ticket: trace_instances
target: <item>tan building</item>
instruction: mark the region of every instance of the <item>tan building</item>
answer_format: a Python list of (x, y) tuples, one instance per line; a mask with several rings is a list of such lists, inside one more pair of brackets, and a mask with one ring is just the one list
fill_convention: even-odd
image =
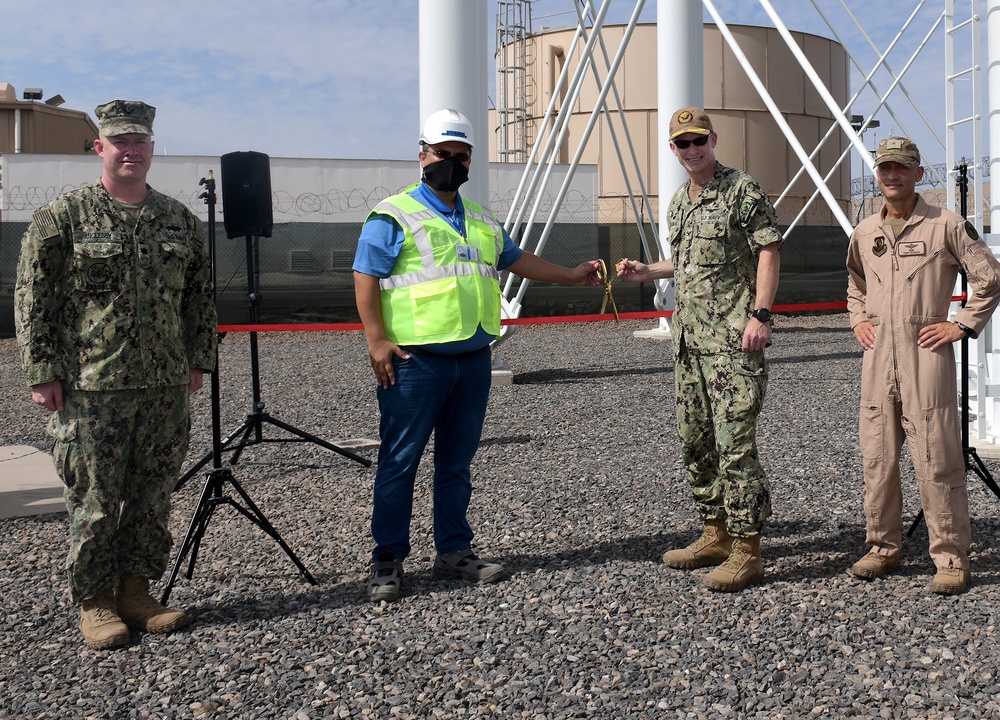
[[(706, 110), (711, 114), (719, 139), (717, 155), (721, 163), (749, 171), (775, 200), (802, 167), (800, 162), (716, 26), (704, 24), (704, 91)], [(537, 135), (563, 66), (568, 63), (570, 78), (579, 62), (583, 44), (578, 42), (574, 57), (567, 57), (576, 28), (537, 31), (525, 39), (523, 48), (506, 45), (507, 56), (498, 58), (498, 83), (507, 82), (506, 93), (497, 92), (514, 106), (491, 111), (491, 159), (526, 160), (528, 155), (497, 157), (498, 116), (506, 118), (510, 127), (523, 112), (522, 126), (508, 128), (508, 138), (512, 137), (530, 152), (531, 143), (545, 141)], [(807, 153), (811, 153), (834, 122), (832, 114), (804, 73), (776, 29), (753, 26), (729, 26), (736, 39)], [(652, 207), (644, 210), (655, 219), (660, 192), (658, 181), (657, 33), (655, 24), (637, 25), (615, 79)], [(581, 161), (598, 165), (601, 222), (634, 222), (623, 173), (608, 129), (608, 117), (604, 114), (596, 126)], [(807, 33), (791, 33), (841, 108), (849, 97), (848, 57), (838, 42)], [(573, 113), (567, 139), (559, 149), (559, 162), (571, 161), (601, 88), (591, 72), (576, 102), (569, 108), (557, 104), (557, 111)], [(804, 173), (778, 208), (780, 221), (787, 225), (797, 215), (816, 187)], [(834, 130), (815, 162), (824, 176), (849, 145), (841, 130)], [(833, 174), (828, 184), (845, 213), (851, 211), (849, 158)], [(814, 226), (837, 225), (822, 197), (814, 200), (802, 224)], [(612, 57), (627, 27), (619, 25), (604, 28), (604, 41)], [(625, 143), (612, 93), (607, 96), (619, 142)], [(518, 77), (518, 62), (524, 67), (524, 77)], [(668, 199), (674, 188), (667, 188), (664, 193)], [(601, 56), (597, 66), (608, 67)], [(638, 192), (634, 177), (631, 186)]]
[(17, 153), (82, 154), (91, 151), (93, 140), (98, 136), (98, 128), (86, 112), (59, 107), (51, 97), (46, 103), (39, 100), (19, 100), (14, 85), (0, 81), (0, 154)]

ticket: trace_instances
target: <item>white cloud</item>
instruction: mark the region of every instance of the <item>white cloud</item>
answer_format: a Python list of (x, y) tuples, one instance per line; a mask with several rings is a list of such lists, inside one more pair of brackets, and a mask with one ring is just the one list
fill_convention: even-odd
[(37, 0), (15, 9), (10, 26), (37, 24), (44, 17), (48, 53), (40, 53), (36, 35), (29, 33), (7, 37), (2, 48), (4, 81), (23, 86), (43, 86), (47, 96), (60, 92), (70, 107), (91, 111), (97, 105), (112, 98), (139, 98), (157, 106), (156, 149), (174, 154), (219, 154), (234, 149), (253, 149), (284, 156), (412, 157), (417, 120), (417, 7), (411, 0), (261, 3), (233, 2), (106, 3), (96, 12), (84, 13), (57, 0)]

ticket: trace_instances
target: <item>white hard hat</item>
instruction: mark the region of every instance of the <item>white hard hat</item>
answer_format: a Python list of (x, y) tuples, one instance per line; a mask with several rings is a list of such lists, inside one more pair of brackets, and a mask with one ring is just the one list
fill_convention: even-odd
[(465, 115), (453, 109), (444, 109), (435, 112), (428, 116), (424, 124), (420, 139), (420, 144), (433, 145), (444, 142), (455, 141), (467, 144), (470, 148), (474, 147), (472, 124)]

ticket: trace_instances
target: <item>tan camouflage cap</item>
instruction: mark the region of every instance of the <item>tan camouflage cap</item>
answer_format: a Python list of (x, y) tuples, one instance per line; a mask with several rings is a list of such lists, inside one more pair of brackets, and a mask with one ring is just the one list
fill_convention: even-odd
[(875, 156), (875, 166), (888, 162), (895, 162), (907, 168), (911, 168), (920, 164), (920, 153), (915, 143), (907, 138), (899, 137), (890, 137), (880, 141)]
[(152, 126), (156, 109), (140, 101), (124, 100), (114, 100), (99, 106), (95, 109), (100, 131), (106, 137), (128, 134), (138, 134), (153, 135)]
[(696, 107), (685, 107), (676, 111), (671, 118), (669, 126), (669, 139), (672, 140), (683, 133), (693, 133), (703, 135), (710, 135), (714, 132), (711, 120), (704, 110)]

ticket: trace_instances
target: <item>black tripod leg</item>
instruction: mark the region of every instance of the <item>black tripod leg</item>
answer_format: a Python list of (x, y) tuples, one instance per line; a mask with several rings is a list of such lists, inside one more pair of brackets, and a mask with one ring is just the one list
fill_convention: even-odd
[[(226, 450), (233, 440), (242, 434), (236, 449), (237, 455), (248, 444), (246, 439), (253, 428), (250, 416), (229, 433), (225, 438), (221, 440), (220, 450)], [(214, 449), (207, 453), (179, 479), (174, 488), (174, 492), (178, 491), (206, 465), (214, 458)], [(235, 464), (236, 458), (231, 463)]]
[(906, 535), (911, 537), (919, 525), (924, 516), (923, 510), (921, 509), (918, 514), (915, 518), (910, 527)]
[(213, 496), (207, 500), (207, 507), (201, 518), (198, 528), (194, 535), (193, 540), (190, 546), (190, 557), (187, 570), (184, 576), (189, 580), (193, 578), (194, 567), (196, 563), (201, 542), (207, 530), (210, 521), (219, 504), (227, 502), (227, 498)]
[(337, 446), (307, 432), (290, 425), (269, 415), (265, 414), (262, 419), (282, 429), (303, 439), (340, 454), (361, 464), (366, 467), (370, 467), (372, 463), (367, 459), (357, 455), (341, 447)]
[(239, 483), (232, 479), (230, 483), (246, 504), (247, 508), (242, 507), (235, 503), (230, 503), (245, 516), (256, 524), (276, 541), (296, 566), (304, 577), (312, 584), (316, 586), (317, 582), (313, 577), (262, 512)]
[(173, 491), (175, 492), (179, 490), (207, 464), (213, 459), (214, 451), (209, 451), (190, 469), (183, 475), (179, 479), (175, 485)]
[[(195, 513), (192, 517), (185, 537), (180, 547), (172, 569), (164, 589), (161, 602), (166, 605), (180, 567), (189, 551), (197, 545), (204, 533), (211, 515), (214, 510), (213, 495), (217, 493), (218, 479), (215, 472), (209, 474), (209, 478), (204, 487)], [(190, 567), (188, 575), (190, 578)]]
[[(975, 473), (987, 486), (992, 491), (994, 495), (1000, 498), (1000, 488), (973, 447), (967, 450), (967, 465), (968, 469)], [(969, 462), (970, 456), (975, 462)]]
[(257, 444), (248, 440), (248, 438), (255, 428), (259, 428), (259, 420), (255, 416), (251, 415), (244, 422), (241, 426), (243, 432), (237, 447), (230, 459), (230, 464), (233, 465), (237, 464), (241, 455), (243, 450), (250, 444)]

